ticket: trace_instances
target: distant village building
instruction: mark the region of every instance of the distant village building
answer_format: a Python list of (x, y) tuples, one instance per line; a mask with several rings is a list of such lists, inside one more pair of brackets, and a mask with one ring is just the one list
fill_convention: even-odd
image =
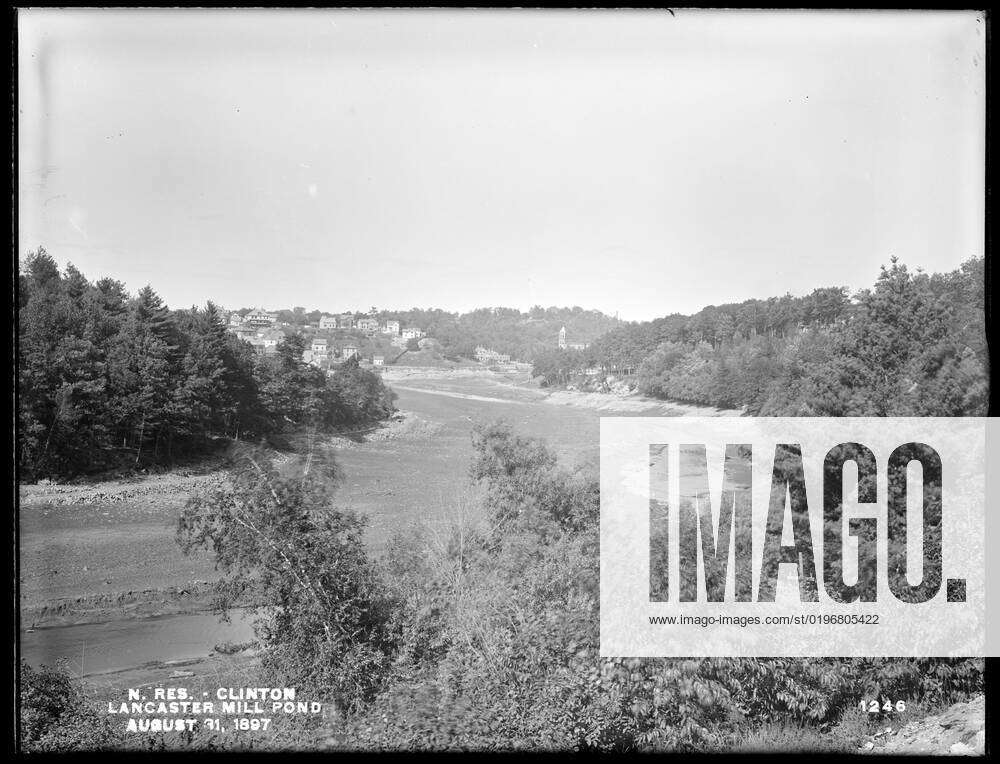
[(396, 347), (401, 348), (405, 348), (409, 340), (402, 336), (396, 336), (391, 338), (391, 344)]
[(354, 315), (351, 313), (342, 313), (337, 318), (337, 324), (339, 329), (350, 329), (354, 328), (355, 322)]
[(511, 359), (509, 354), (503, 354), (488, 348), (478, 345), (475, 349), (475, 359), (481, 363), (497, 364), (502, 363), (510, 363)]
[(396, 320), (387, 320), (383, 327), (382, 332), (386, 334), (397, 335), (400, 333), (400, 322)]
[(401, 334), (402, 338), (407, 340), (412, 339), (419, 339), (425, 336), (425, 333), (416, 327), (407, 327), (403, 329)]
[(342, 347), (341, 354), (342, 360), (348, 360), (352, 358), (357, 358), (359, 354), (359, 349), (357, 345), (349, 344)]
[(265, 352), (271, 349), (275, 349), (277, 345), (280, 342), (285, 339), (285, 332), (278, 330), (267, 330), (269, 331), (259, 332), (258, 334), (265, 349)]
[(384, 356), (373, 356), (372, 362), (374, 366), (384, 366)]
[(326, 355), (328, 348), (328, 342), (326, 338), (312, 338), (311, 345), (311, 350), (313, 354), (322, 355)]
[(246, 327), (242, 327), (235, 331), (237, 337), (246, 341), (253, 346), (257, 354), (273, 353), (277, 351), (277, 346), (285, 337), (285, 333), (277, 329), (253, 329)]
[(243, 324), (251, 327), (260, 328), (270, 327), (275, 323), (277, 318), (275, 314), (269, 313), (261, 308), (252, 310), (244, 317)]
[(319, 321), (319, 329), (334, 329), (338, 328), (338, 320), (336, 316), (323, 315)]
[(379, 328), (379, 323), (376, 318), (368, 317), (363, 317), (357, 321), (357, 328), (362, 331), (371, 334), (378, 332)]
[(234, 312), (229, 315), (228, 324), (230, 328), (234, 328), (242, 326), (243, 322), (243, 318), (238, 313)]
[(567, 342), (567, 332), (565, 326), (563, 326), (558, 333), (558, 346), (560, 349), (583, 350), (588, 347), (588, 343), (574, 342)]

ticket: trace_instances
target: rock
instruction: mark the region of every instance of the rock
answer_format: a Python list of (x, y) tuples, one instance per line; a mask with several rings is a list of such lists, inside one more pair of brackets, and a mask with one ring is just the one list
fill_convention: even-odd
[(864, 750), (869, 751), (874, 749), (875, 745), (873, 741), (867, 741), (864, 746)]
[(984, 753), (985, 751), (985, 729), (978, 731), (975, 736), (973, 742), (973, 747), (977, 752)]
[[(897, 755), (983, 755), (985, 751), (985, 697), (980, 695), (964, 703), (958, 703), (940, 712), (908, 723), (894, 735), (889, 737), (880, 732), (873, 736), (887, 742), (884, 746), (875, 748), (874, 752)], [(866, 746), (865, 750), (873, 750)]]

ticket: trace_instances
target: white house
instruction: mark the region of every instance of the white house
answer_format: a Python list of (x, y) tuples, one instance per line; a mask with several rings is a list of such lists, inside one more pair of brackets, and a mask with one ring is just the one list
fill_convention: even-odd
[(383, 327), (382, 332), (386, 334), (397, 335), (400, 333), (400, 325), (399, 321), (395, 320), (387, 320)]
[(352, 344), (348, 344), (343, 347), (341, 351), (341, 355), (343, 360), (348, 360), (351, 358), (357, 358), (359, 354), (359, 350), (358, 346)]
[(407, 327), (402, 330), (402, 337), (405, 339), (419, 339), (426, 334), (417, 327)]
[(319, 321), (319, 329), (334, 329), (338, 328), (338, 320), (335, 316), (323, 315)]
[(373, 356), (372, 362), (374, 366), (384, 366), (384, 356)]
[(475, 349), (475, 359), (481, 363), (489, 363), (493, 364), (500, 363), (510, 363), (510, 355), (500, 353), (497, 351), (479, 345)]
[(273, 325), (276, 321), (276, 315), (269, 313), (261, 308), (257, 308), (250, 311), (244, 318), (243, 324), (253, 327), (268, 327)]
[(317, 337), (312, 339), (311, 344), (311, 350), (314, 355), (324, 355), (327, 353), (328, 345), (327, 339)]

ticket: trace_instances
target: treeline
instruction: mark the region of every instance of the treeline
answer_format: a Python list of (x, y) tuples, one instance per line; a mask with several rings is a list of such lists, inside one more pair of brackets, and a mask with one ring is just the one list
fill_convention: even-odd
[(321, 430), (382, 418), (393, 412), (392, 397), (377, 375), (349, 363), (330, 376), (302, 363), (303, 339), (289, 336), (270, 357), (256, 354), (250, 345), (228, 333), (216, 306), (171, 311), (149, 285), (132, 297), (121, 283), (108, 277), (92, 283), (70, 264), (62, 274), (53, 258), (41, 248), (27, 257), (18, 282), (18, 463), (22, 480), (70, 476), (127, 465), (169, 464), (214, 447), (218, 440), (257, 438), (305, 427)]
[(740, 408), (753, 415), (793, 416), (910, 415), (985, 415), (988, 392), (988, 358), (985, 331), (985, 283), (983, 258), (972, 259), (953, 272), (932, 275), (910, 271), (894, 257), (873, 286), (849, 299), (845, 288), (822, 288), (800, 299), (789, 296), (705, 308), (693, 316), (672, 315), (655, 321), (620, 327), (599, 338), (587, 350), (553, 352), (537, 358), (533, 372), (549, 384), (587, 383), (602, 385), (607, 375), (627, 374), (640, 392), (656, 397), (727, 408)]
[(557, 347), (559, 330), (565, 325), (569, 342), (589, 342), (620, 324), (619, 320), (595, 310), (585, 310), (579, 307), (563, 308), (535, 306), (526, 313), (513, 308), (482, 308), (457, 316), (451, 321), (444, 320), (434, 326), (434, 332), (428, 330), (428, 334), (438, 339), (447, 353), (468, 358), (473, 358), (476, 345), (482, 345), (502, 353), (508, 354), (515, 360), (529, 362), (553, 348)]
[[(599, 311), (579, 307), (563, 308), (536, 306), (525, 312), (512, 308), (482, 308), (462, 314), (436, 309), (413, 309), (394, 311), (373, 309), (369, 314), (383, 323), (387, 320), (399, 320), (403, 326), (417, 326), (439, 343), (442, 354), (446, 357), (472, 359), (476, 345), (482, 345), (510, 355), (515, 360), (529, 362), (557, 346), (559, 330), (565, 325), (569, 342), (589, 342), (619, 326), (622, 322)], [(304, 308), (296, 307), (291, 310), (279, 310), (275, 312), (278, 320), (294, 326), (304, 326), (317, 323), (323, 314), (319, 311), (306, 312)], [(242, 308), (238, 312), (244, 315), (250, 309)]]

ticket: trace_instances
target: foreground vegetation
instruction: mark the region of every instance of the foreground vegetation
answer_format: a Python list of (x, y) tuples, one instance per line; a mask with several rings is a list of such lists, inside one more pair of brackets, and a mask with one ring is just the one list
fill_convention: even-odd
[(169, 310), (149, 285), (132, 298), (121, 283), (106, 277), (92, 284), (70, 264), (62, 274), (53, 258), (41, 249), (29, 255), (19, 279), (18, 372), (18, 463), (21, 480), (72, 476), (124, 466), (139, 468), (187, 459), (235, 439), (257, 439), (308, 428), (319, 431), (381, 419), (393, 412), (392, 396), (378, 375), (347, 362), (331, 375), (302, 363), (303, 339), (289, 336), (271, 357), (256, 355), (250, 345), (228, 333), (213, 303), (202, 309)]
[[(501, 422), (474, 431), (471, 476), (481, 487), (479, 505), (441, 525), (397, 536), (381, 559), (370, 558), (359, 538), (363, 519), (334, 501), (337, 470), (330, 456), (316, 450), (277, 463), (254, 449), (233, 452), (229, 481), (193, 497), (178, 525), (178, 538), (185, 549), (212, 548), (223, 574), (216, 590), (220, 609), (240, 597), (270, 605), (258, 611), (257, 637), (262, 653), (255, 684), (299, 687), (304, 695), (323, 697), (337, 712), (324, 729), (307, 729), (273, 740), (277, 747), (332, 745), (349, 749), (456, 749), (695, 750), (769, 747), (850, 750), (879, 720), (857, 711), (858, 698), (893, 699), (927, 710), (983, 690), (983, 661), (976, 659), (605, 659), (598, 656), (598, 489), (595, 475), (565, 470), (542, 441), (521, 437)], [(23, 735), (37, 747), (78, 748), (139, 745), (111, 729), (100, 739), (72, 731), (85, 707), (43, 693), (29, 680)], [(200, 747), (204, 738), (171, 743)]]

